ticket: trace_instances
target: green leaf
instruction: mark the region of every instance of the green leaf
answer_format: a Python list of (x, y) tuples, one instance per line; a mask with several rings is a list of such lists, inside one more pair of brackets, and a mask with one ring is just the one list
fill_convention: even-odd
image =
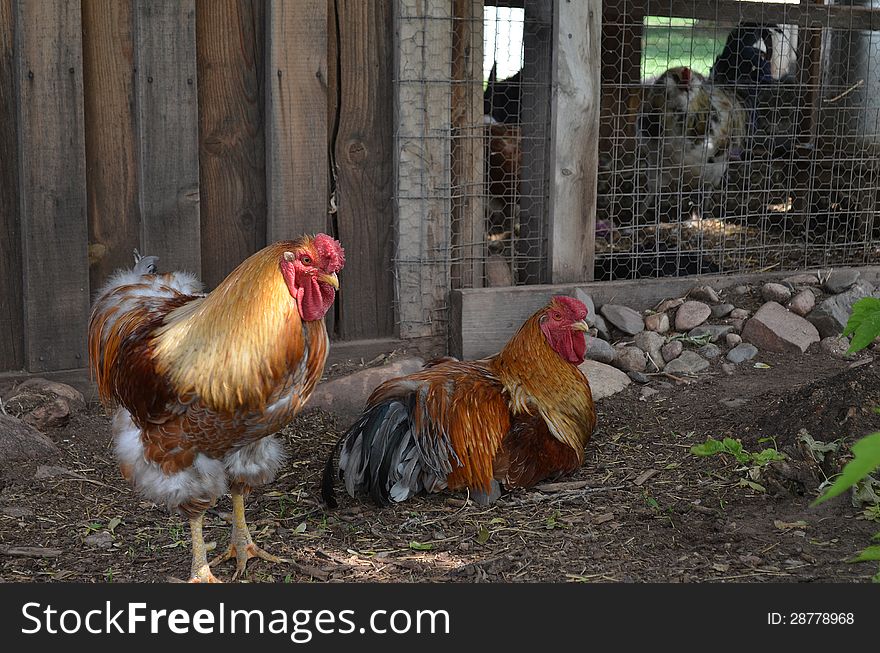
[(811, 505), (816, 505), (829, 499), (839, 495), (863, 478), (880, 465), (880, 432), (866, 436), (853, 444), (852, 451), (855, 457), (844, 468), (842, 472), (831, 487)]
[(854, 558), (848, 562), (876, 561), (880, 561), (880, 545), (873, 545), (868, 547), (861, 552)]
[(809, 450), (813, 458), (818, 462), (823, 462), (825, 459), (825, 454), (835, 452), (840, 448), (840, 441), (834, 441), (827, 443), (814, 439), (805, 429), (801, 429), (798, 436), (798, 440), (804, 443)]
[(710, 456), (721, 452), (725, 450), (724, 445), (719, 441), (709, 437), (705, 443), (695, 445), (690, 448), (690, 453), (699, 456)]
[(724, 450), (735, 457), (741, 464), (749, 463), (751, 458), (749, 454), (743, 450), (742, 444), (739, 440), (735, 440), (731, 438), (725, 438), (723, 441)]
[(786, 456), (775, 449), (767, 448), (758, 453), (753, 455), (753, 459), (755, 463), (762, 466), (774, 461), (784, 460)]
[(413, 550), (420, 551), (428, 551), (433, 549), (433, 544), (429, 542), (424, 543), (420, 542), (414, 540), (409, 543), (409, 548)]
[(852, 313), (843, 332), (843, 336), (854, 334), (847, 353), (853, 353), (861, 350), (868, 346), (880, 333), (880, 298), (866, 297), (854, 303)]
[(110, 533), (114, 533), (115, 529), (121, 524), (122, 520), (118, 517), (113, 517), (108, 524), (107, 529)]
[(880, 541), (880, 532), (873, 534), (872, 539), (874, 541)]
[(746, 479), (742, 479), (739, 481), (739, 485), (744, 487), (747, 486), (754, 490), (758, 492), (765, 493), (767, 489), (762, 485), (756, 482)]
[(295, 533), (300, 534), (304, 533), (306, 530), (307, 526), (306, 522), (300, 522), (294, 530)]
[(484, 525), (480, 525), (480, 526), (476, 540), (478, 544), (485, 544), (490, 538), (490, 533)]

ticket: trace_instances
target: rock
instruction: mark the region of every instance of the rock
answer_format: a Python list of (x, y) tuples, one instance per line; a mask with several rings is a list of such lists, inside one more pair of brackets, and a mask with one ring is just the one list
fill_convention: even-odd
[(739, 308), (735, 308), (729, 313), (728, 317), (732, 319), (745, 320), (750, 316), (750, 312), (744, 309)]
[(766, 283), (762, 288), (762, 296), (765, 301), (773, 301), (782, 304), (788, 301), (791, 297), (791, 290), (787, 287), (781, 284), (775, 283)]
[(615, 349), (606, 341), (599, 338), (587, 338), (586, 359), (593, 360), (607, 364), (611, 364), (614, 360), (616, 355)]
[(730, 363), (722, 363), (721, 368), (724, 373), (729, 376), (735, 372), (735, 365)]
[(736, 398), (721, 399), (719, 403), (729, 408), (737, 408), (742, 406), (748, 403), (748, 399), (741, 397), (734, 397)]
[(729, 325), (733, 328), (734, 332), (741, 333), (745, 323), (745, 319), (729, 319)]
[(0, 413), (0, 476), (4, 475), (4, 470), (14, 471), (15, 464), (31, 461), (52, 461), (57, 460), (61, 453), (57, 446), (47, 437), (29, 425), (14, 417)]
[(71, 474), (70, 470), (61, 466), (51, 465), (39, 465), (34, 474), (34, 478), (37, 480), (43, 480)]
[(730, 325), (702, 325), (692, 329), (688, 332), (688, 336), (694, 338), (709, 335), (710, 337), (710, 342), (716, 342), (734, 330), (734, 327)]
[(761, 349), (776, 352), (796, 352), (803, 353), (812, 344), (819, 341), (819, 333), (811, 323), (775, 302), (766, 302), (744, 326), (742, 334), (743, 340), (752, 343)]
[(751, 291), (750, 287), (746, 285), (738, 285), (731, 290), (732, 294), (740, 296), (749, 294)]
[(71, 386), (41, 378), (31, 378), (14, 386), (4, 394), (3, 401), (8, 411), (20, 417), (23, 422), (41, 431), (64, 426), (69, 420), (72, 414), (85, 408), (85, 401), (82, 394)]
[(601, 315), (596, 314), (593, 319), (593, 323), (600, 337), (609, 342), (611, 338), (610, 330), (607, 325), (604, 319)]
[(665, 333), (669, 330), (670, 324), (668, 315), (665, 313), (656, 313), (649, 315), (644, 318), (645, 329), (657, 333)]
[(425, 361), (418, 358), (404, 358), (385, 365), (362, 370), (318, 385), (305, 408), (319, 408), (329, 412), (339, 413), (348, 417), (360, 414), (368, 397), (377, 386), (389, 379), (414, 373), (422, 369)]
[(824, 284), (824, 288), (828, 293), (835, 294), (839, 294), (851, 288), (858, 280), (860, 276), (860, 271), (853, 269), (840, 269), (831, 272)]
[(735, 333), (730, 333), (725, 336), (725, 341), (727, 346), (731, 348), (735, 347), (740, 344), (742, 340), (741, 336)]
[(83, 539), (83, 543), (90, 548), (105, 549), (111, 548), (113, 543), (113, 536), (108, 532), (102, 531), (88, 535)]
[(803, 317), (807, 316), (813, 309), (815, 305), (815, 296), (811, 290), (806, 289), (799, 292), (791, 301), (788, 306), (789, 310)]
[(711, 286), (705, 285), (695, 287), (688, 293), (688, 297), (697, 300), (710, 303), (716, 303), (720, 300), (717, 293)]
[(855, 353), (849, 354), (847, 353), (850, 343), (848, 338), (841, 336), (830, 336), (820, 340), (820, 347), (821, 351), (836, 358), (849, 360), (856, 357)]
[(627, 376), (634, 382), (643, 385), (649, 383), (650, 379), (643, 373), (635, 371), (628, 371)]
[(597, 401), (603, 398), (614, 394), (622, 390), (632, 382), (626, 374), (617, 368), (595, 361), (586, 361), (578, 367), (587, 377), (592, 391), (593, 399)]
[(667, 363), (675, 359), (680, 356), (683, 350), (683, 343), (679, 340), (674, 340), (665, 344), (661, 349), (661, 353), (664, 360)]
[(0, 511), (3, 515), (14, 518), (20, 518), (31, 517), (36, 514), (32, 508), (25, 506), (7, 506)]
[(673, 374), (680, 374), (687, 373), (694, 374), (706, 369), (709, 365), (709, 362), (693, 351), (683, 351), (680, 356), (666, 364), (665, 372)]
[(657, 333), (650, 331), (644, 331), (634, 336), (634, 344), (646, 354), (648, 358), (648, 368), (652, 371), (659, 371), (663, 369), (665, 362), (662, 356), (661, 350), (665, 342), (665, 338)]
[(645, 387), (641, 388), (640, 395), (640, 400), (644, 401), (660, 393), (659, 391), (653, 388), (645, 386)]
[(753, 358), (758, 354), (758, 350), (754, 345), (746, 343), (740, 343), (728, 352), (726, 357), (728, 361), (734, 364), (738, 364)]
[(783, 282), (795, 285), (818, 285), (818, 279), (816, 275), (812, 273), (802, 273), (790, 276), (783, 279)]
[(647, 361), (644, 352), (637, 347), (629, 346), (622, 346), (616, 348), (615, 366), (627, 372), (631, 371), (642, 372), (646, 369)]
[(679, 307), (675, 317), (675, 329), (678, 331), (689, 331), (699, 325), (706, 321), (711, 314), (711, 309), (705, 303), (697, 301), (686, 301)]
[(720, 349), (717, 345), (709, 343), (698, 349), (697, 352), (698, 353), (705, 358), (710, 360), (718, 357), (721, 353)]
[(588, 325), (593, 326), (595, 325), (595, 320), (596, 314), (595, 304), (591, 295), (581, 288), (577, 288), (574, 293), (574, 297), (584, 303), (587, 309), (586, 321)]
[(488, 287), (504, 287), (514, 285), (513, 281), (513, 277), (509, 262), (502, 256), (498, 254), (490, 254), (485, 264), (486, 283)]
[(723, 318), (729, 315), (735, 308), (735, 306), (731, 304), (720, 304), (711, 307), (711, 316), (714, 318)]
[(841, 333), (847, 322), (852, 311), (853, 304), (858, 300), (873, 294), (878, 295), (872, 285), (864, 281), (860, 281), (851, 288), (845, 292), (829, 297), (822, 301), (812, 310), (807, 319), (814, 325), (822, 337), (827, 337)]
[(600, 311), (603, 317), (621, 331), (629, 335), (634, 335), (644, 330), (645, 327), (644, 322), (640, 314), (631, 308), (621, 305), (609, 304), (604, 304)]
[(679, 307), (683, 304), (685, 300), (680, 298), (675, 298), (673, 299), (667, 299), (661, 302), (659, 306), (655, 309), (659, 313), (663, 313), (670, 310), (675, 309)]

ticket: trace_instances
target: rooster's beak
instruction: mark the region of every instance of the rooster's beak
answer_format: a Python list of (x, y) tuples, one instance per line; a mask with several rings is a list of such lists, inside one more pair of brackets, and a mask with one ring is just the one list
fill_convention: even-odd
[(332, 287), (337, 290), (339, 289), (339, 282), (336, 273), (332, 273), (328, 274), (322, 274), (318, 276), (318, 280), (326, 283)]
[(585, 332), (589, 331), (589, 326), (584, 319), (580, 321), (576, 322), (571, 325), (571, 329), (577, 331), (581, 331)]

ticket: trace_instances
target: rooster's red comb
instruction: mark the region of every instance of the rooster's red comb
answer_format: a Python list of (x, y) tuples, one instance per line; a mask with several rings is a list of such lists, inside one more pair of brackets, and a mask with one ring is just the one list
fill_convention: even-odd
[(319, 233), (314, 238), (314, 246), (327, 272), (337, 272), (342, 269), (345, 263), (344, 249), (339, 242), (328, 235), (323, 233)]
[(559, 295), (561, 296), (554, 296), (550, 304), (554, 304), (560, 309), (567, 314), (568, 317), (575, 321), (584, 320), (588, 312), (586, 305), (579, 300), (572, 297)]

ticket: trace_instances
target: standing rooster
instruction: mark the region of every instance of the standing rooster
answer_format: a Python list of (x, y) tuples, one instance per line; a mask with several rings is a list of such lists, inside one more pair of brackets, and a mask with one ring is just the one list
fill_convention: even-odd
[(647, 89), (638, 116), (638, 140), (647, 162), (648, 186), (647, 207), (656, 206), (661, 191), (701, 190), (717, 187), (725, 175), (729, 160), (740, 156), (746, 131), (746, 110), (733, 92), (712, 85), (705, 77), (687, 67), (676, 67), (666, 71)]
[[(486, 504), (500, 495), (499, 483), (507, 487), (530, 487), (544, 479), (571, 472), (583, 463), (585, 446), (595, 428), (596, 416), (589, 383), (577, 366), (585, 359), (586, 306), (576, 299), (559, 296), (530, 317), (499, 354), (481, 361), (465, 363), (446, 358), (417, 373), (385, 382), (373, 392), (360, 419), (344, 434), (338, 468), (350, 495), (362, 490), (381, 505), (402, 501), (421, 491), (468, 488), (475, 500)], [(331, 455), (324, 472), (323, 493), (326, 503), (334, 508)]]
[(328, 351), (328, 339), (323, 319), (334, 300), (345, 255), (339, 243), (325, 234), (272, 244), (243, 261), (210, 295), (199, 294), (200, 284), (188, 273), (155, 274), (155, 257), (139, 258), (133, 270), (116, 272), (96, 298), (89, 325), (90, 364), (103, 402), (119, 406), (112, 419), (115, 450), (123, 474), (144, 497), (163, 504), (189, 518), (193, 548), (191, 582), (217, 582), (208, 565), (202, 531), (204, 511), (230, 488), (234, 519), (229, 549), (214, 562), (236, 558), (238, 577), (251, 557), (281, 561), (254, 545), (245, 521), (244, 498), (251, 488), (271, 481), (285, 458), (280, 443), (271, 437), (300, 411), (322, 374)]

